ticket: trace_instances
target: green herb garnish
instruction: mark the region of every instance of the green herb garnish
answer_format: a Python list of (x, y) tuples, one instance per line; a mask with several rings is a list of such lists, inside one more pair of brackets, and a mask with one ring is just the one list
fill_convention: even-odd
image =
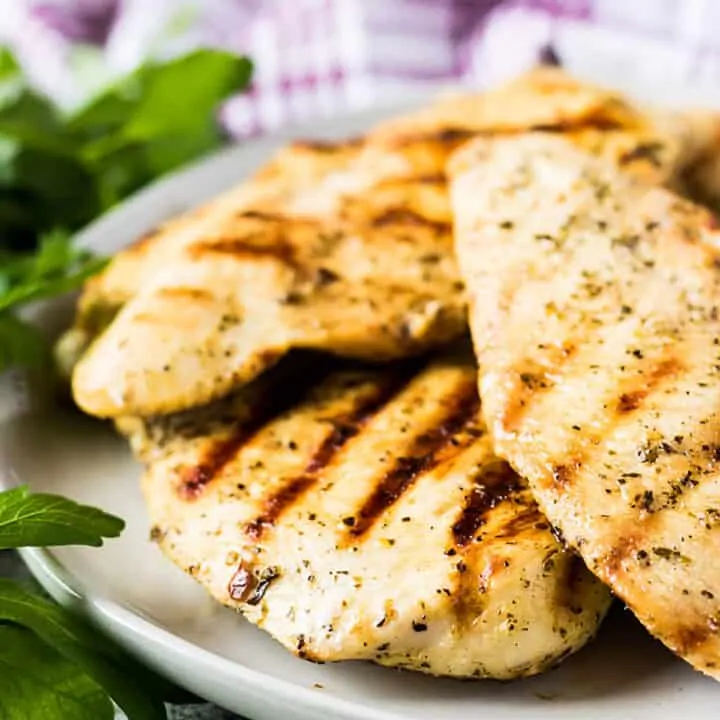
[[(110, 640), (97, 632), (76, 615), (34, 594), (12, 580), (0, 579), (0, 718), (41, 717), (48, 720), (74, 720), (86, 717), (109, 718), (110, 698), (133, 720), (154, 720), (166, 717), (163, 700), (187, 699), (186, 695), (131, 659)], [(86, 545), (100, 546), (106, 538), (118, 537), (124, 527), (123, 521), (98, 509), (78, 504), (66, 498), (49, 494), (32, 494), (24, 486), (0, 493), (0, 549), (28, 546)], [(87, 707), (87, 714), (78, 714), (78, 706)]]
[(247, 85), (253, 68), (249, 60), (223, 51), (202, 50), (162, 63), (151, 63), (118, 80), (70, 114), (64, 113), (26, 83), (20, 69), (8, 51), (0, 50), (0, 373), (13, 365), (35, 364), (45, 359), (44, 346), (34, 329), (14, 315), (22, 304), (75, 289), (105, 264), (86, 250), (74, 247), (71, 240), (73, 233), (150, 181), (220, 146), (226, 140), (215, 115), (220, 101)]
[[(225, 139), (216, 121), (215, 110), (222, 99), (248, 85), (252, 67), (248, 60), (222, 51), (201, 50), (168, 62), (150, 64), (116, 82), (69, 115), (29, 87), (11, 54), (0, 49), (0, 373), (13, 366), (38, 364), (46, 357), (46, 347), (38, 331), (15, 313), (24, 304), (75, 289), (106, 262), (71, 243), (74, 232), (148, 182), (219, 146)], [(166, 717), (164, 701), (185, 702), (191, 697), (131, 659), (111, 641), (70, 612), (8, 580), (0, 579), (0, 719), (15, 720), (41, 716), (45, 720), (109, 720), (114, 716), (113, 701), (133, 720), (158, 720)], [(31, 546), (83, 545), (98, 546), (121, 533), (125, 523), (111, 515), (55, 495), (29, 493), (26, 487), (0, 492), (0, 550)]]

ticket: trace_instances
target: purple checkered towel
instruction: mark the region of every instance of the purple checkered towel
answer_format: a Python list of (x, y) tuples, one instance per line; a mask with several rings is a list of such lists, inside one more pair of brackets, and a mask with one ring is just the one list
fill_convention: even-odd
[(714, 0), (386, 0), (124, 0), (9, 0), (12, 9), (0, 20), (0, 37), (10, 41), (37, 83), (69, 106), (109, 75), (127, 71), (151, 55), (171, 55), (200, 45), (225, 47), (249, 54), (257, 64), (252, 91), (229, 102), (222, 115), (236, 136), (252, 135), (292, 122), (400, 100), (406, 96), (448, 85), (488, 86), (532, 65), (549, 47), (572, 71), (629, 88), (690, 84), (716, 96), (720, 44), (714, 31), (720, 7)]

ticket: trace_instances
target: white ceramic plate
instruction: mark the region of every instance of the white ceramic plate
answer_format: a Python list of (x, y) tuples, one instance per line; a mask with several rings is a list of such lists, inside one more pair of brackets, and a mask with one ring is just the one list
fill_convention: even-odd
[[(199, 695), (257, 720), (316, 720), (323, 718), (378, 720), (550, 719), (651, 719), (717, 717), (720, 688), (712, 681), (696, 673), (650, 638), (627, 612), (618, 607), (603, 627), (598, 639), (555, 671), (539, 678), (507, 684), (440, 680), (357, 662), (319, 666), (294, 658), (271, 639), (233, 613), (215, 606), (198, 586), (162, 558), (158, 549), (148, 539), (148, 525), (138, 486), (139, 466), (134, 463), (124, 442), (106, 425), (81, 416), (48, 399), (47, 388), (19, 385), (6, 377), (3, 393), (3, 454), (0, 470), (3, 484), (27, 482), (32, 489), (57, 492), (104, 508), (128, 520), (125, 534), (102, 549), (68, 548), (55, 551), (27, 550), (23, 554), (35, 576), (60, 603), (79, 606), (103, 629), (149, 665)], [(179, 210), (192, 206), (242, 178), (262, 162), (287, 135), (246, 144), (215, 156), (150, 188), (88, 229), (81, 240), (101, 252), (111, 253)], [(321, 124), (296, 135), (330, 138), (358, 133), (382, 113), (372, 113)], [(40, 309), (38, 319), (50, 335), (69, 320), (70, 301), (60, 300)]]

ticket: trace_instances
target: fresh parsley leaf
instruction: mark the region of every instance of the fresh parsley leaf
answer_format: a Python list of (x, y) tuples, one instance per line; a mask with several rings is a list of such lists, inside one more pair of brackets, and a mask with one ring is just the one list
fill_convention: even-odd
[(162, 64), (156, 63), (144, 66), (109, 89), (69, 120), (69, 127), (76, 132), (85, 132), (88, 140), (81, 150), (81, 158), (95, 176), (102, 207), (107, 207), (153, 179), (221, 145), (225, 138), (217, 123), (216, 109), (222, 99), (247, 85), (253, 67), (248, 59), (219, 50), (200, 50)]
[(81, 140), (68, 131), (60, 114), (50, 101), (34, 92), (22, 81), (13, 80), (0, 83), (0, 133), (4, 136), (19, 141), (25, 148), (45, 151), (57, 157), (74, 157)]
[(152, 62), (102, 90), (83, 107), (68, 115), (61, 113), (52, 103), (27, 85), (8, 51), (0, 53), (0, 245), (25, 246), (48, 228), (63, 227), (73, 232), (144, 184), (218, 146), (226, 140), (215, 118), (217, 106), (225, 97), (247, 86), (253, 68), (249, 60), (224, 51), (204, 49), (164, 62)]
[(21, 74), (21, 70), (16, 60), (7, 48), (0, 48), (0, 83), (19, 78)]
[(62, 608), (31, 594), (12, 581), (0, 579), (0, 622), (12, 623), (28, 629), (68, 660), (72, 662), (104, 689), (128, 716), (129, 720), (167, 720), (163, 702), (150, 688), (141, 668), (112, 644), (78, 618)]
[[(153, 62), (117, 81), (71, 115), (63, 114), (47, 99), (28, 86), (11, 54), (0, 49), (0, 347), (0, 373), (12, 365), (37, 363), (47, 354), (34, 330), (8, 313), (24, 303), (70, 291), (103, 267), (104, 261), (72, 246), (70, 234), (147, 183), (222, 144), (226, 140), (217, 123), (216, 110), (221, 100), (248, 85), (253, 66), (248, 59), (220, 50), (198, 50), (167, 62)], [(37, 256), (19, 250), (40, 247)], [(47, 232), (62, 227), (62, 234)]]
[(0, 245), (16, 249), (32, 249), (40, 235), (56, 227), (61, 227), (75, 230), (88, 222), (101, 211), (95, 180), (77, 157), (59, 156), (45, 148), (37, 148), (23, 139), (13, 138), (2, 134), (1, 119), (3, 113), (0, 109), (0, 192), (3, 202), (0, 208)]
[(37, 329), (9, 312), (21, 304), (51, 296), (74, 289), (104, 265), (106, 261), (74, 246), (69, 234), (58, 231), (44, 235), (37, 253), (19, 253), (0, 249), (0, 372), (19, 365), (38, 366), (49, 357), (45, 343)]
[(9, 313), (1, 313), (0, 318), (0, 373), (4, 372), (13, 367), (23, 366), (28, 367), (39, 367), (47, 357), (47, 348), (44, 340), (37, 328)]
[(100, 138), (121, 130), (124, 135), (136, 139), (158, 137), (165, 133), (181, 130), (191, 131), (199, 127), (216, 128), (214, 112), (219, 102), (233, 92), (241, 90), (248, 84), (252, 71), (252, 63), (246, 58), (221, 50), (200, 49), (166, 62), (152, 62), (140, 68), (111, 86), (68, 119), (68, 127), (74, 131), (83, 131)]
[[(36, 254), (32, 255), (19, 254), (13, 262), (24, 269), (23, 275), (15, 278), (15, 282), (10, 284), (0, 298), (0, 312), (20, 304), (63, 293), (76, 288), (106, 264), (106, 260), (95, 257), (87, 251), (73, 246), (70, 236), (60, 232), (54, 232), (44, 237)], [(4, 274), (0, 268), (0, 277)], [(8, 272), (12, 273), (12, 265)]]
[[(17, 248), (31, 246), (39, 233), (60, 225), (74, 229), (98, 212), (99, 205), (92, 177), (79, 156), (82, 139), (72, 134), (58, 111), (47, 98), (40, 96), (29, 87), (20, 74), (11, 70), (0, 72), (0, 194), (4, 198), (0, 210), (0, 244)], [(0, 68), (7, 64), (0, 59)]]
[(113, 720), (114, 709), (111, 701), (101, 687), (55, 650), (44, 643), (30, 631), (16, 625), (0, 625), (0, 717), (4, 720), (27, 720), (31, 718), (42, 718), (46, 720)]
[(41, 493), (31, 494), (24, 485), (4, 492), (0, 492), (0, 550), (28, 546), (86, 545), (98, 547), (102, 545), (104, 538), (118, 537), (124, 528), (124, 521), (96, 508), (82, 505), (61, 496)]

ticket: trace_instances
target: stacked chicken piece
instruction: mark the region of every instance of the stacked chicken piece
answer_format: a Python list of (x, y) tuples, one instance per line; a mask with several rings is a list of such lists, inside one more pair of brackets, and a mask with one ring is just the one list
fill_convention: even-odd
[(512, 678), (543, 672), (593, 637), (615, 592), (652, 632), (697, 668), (720, 677), (720, 318), (720, 263), (712, 247), (714, 217), (679, 194), (714, 198), (716, 122), (709, 114), (648, 111), (607, 90), (580, 83), (556, 68), (541, 68), (489, 93), (445, 97), (416, 114), (387, 121), (361, 138), (335, 144), (299, 142), (283, 149), (254, 177), (209, 204), (166, 224), (116, 256), (105, 271), (88, 283), (59, 351), (72, 370), (73, 395), (84, 412), (113, 420), (145, 467), (142, 481), (155, 542), (221, 603), (237, 609), (301, 657), (319, 661), (365, 659), (442, 676)]

